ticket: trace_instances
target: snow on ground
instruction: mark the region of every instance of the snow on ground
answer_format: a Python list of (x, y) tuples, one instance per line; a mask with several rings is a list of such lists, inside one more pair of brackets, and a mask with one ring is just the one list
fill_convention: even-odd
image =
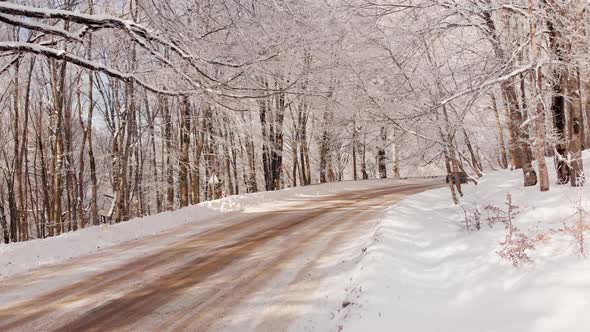
[[(148, 236), (158, 234), (186, 225), (191, 225), (190, 233), (194, 234), (205, 231), (228, 220), (217, 220), (228, 213), (242, 210), (246, 212), (259, 211), (272, 208), (283, 207), (299, 203), (303, 200), (348, 191), (365, 189), (408, 182), (403, 180), (370, 180), (353, 182), (353, 181), (293, 188), (275, 192), (264, 192), (231, 196), (224, 199), (202, 203), (178, 210), (135, 219), (118, 224), (89, 227), (75, 232), (71, 232), (55, 237), (5, 245), (0, 243), (0, 278), (23, 272), (44, 265), (66, 261), (71, 258), (83, 256), (107, 249), (121, 243), (144, 238)], [(160, 248), (167, 244), (161, 241), (153, 248)]]
[[(521, 171), (500, 171), (486, 175), (477, 187), (472, 184), (465, 187), (464, 208), (471, 209), (491, 204), (504, 209), (507, 193), (512, 194), (513, 204), (518, 205), (520, 213), (513, 224), (532, 236), (541, 233), (550, 233), (550, 240), (537, 244), (536, 250), (528, 254), (535, 262), (516, 268), (496, 254), (507, 232), (501, 224), (490, 228), (486, 223), (481, 231), (468, 233), (461, 229), (460, 223), (464, 218), (463, 209), (452, 204), (448, 187), (422, 193), (402, 201), (388, 211), (371, 240), (366, 251), (346, 278), (346, 283), (338, 286), (345, 295), (343, 305), (332, 312), (334, 318), (324, 324), (317, 325), (315, 330), (354, 331), (503, 331), (533, 332), (554, 331), (588, 331), (590, 326), (590, 261), (578, 255), (577, 244), (570, 235), (550, 231), (562, 228), (564, 222), (572, 224), (579, 198), (585, 210), (590, 211), (590, 185), (581, 189), (555, 185), (554, 169), (550, 169), (552, 187), (550, 192), (540, 193), (538, 187), (523, 188)], [(585, 154), (585, 166), (590, 167), (590, 154)]]
[[(307, 303), (302, 317), (290, 329), (296, 331), (496, 331), (587, 331), (590, 324), (590, 261), (579, 256), (577, 244), (569, 234), (549, 231), (563, 228), (563, 223), (572, 223), (579, 200), (586, 210), (590, 210), (590, 185), (580, 189), (555, 185), (555, 172), (550, 170), (552, 187), (549, 193), (540, 193), (537, 187), (523, 189), (521, 171), (500, 171), (486, 175), (477, 187), (471, 184), (464, 187), (463, 208), (471, 211), (477, 207), (482, 213), (483, 229), (477, 232), (467, 232), (462, 229), (464, 209), (453, 205), (447, 188), (433, 190), (405, 199), (388, 210), (374, 230), (349, 243), (323, 264), (331, 275), (322, 281), (311, 304)], [(380, 180), (307, 186), (280, 191), (234, 196), (119, 224), (94, 227), (52, 238), (0, 246), (0, 273), (5, 276), (25, 271), (35, 267), (93, 253), (118, 244), (188, 225), (192, 234), (204, 231), (223, 222), (231, 222), (220, 217), (235, 211), (249, 212), (288, 207), (304, 200), (345, 191), (373, 188), (406, 181)], [(544, 232), (551, 237), (528, 254), (535, 262), (516, 268), (496, 254), (507, 232), (500, 224), (490, 228), (485, 223), (485, 205), (505, 208), (506, 193), (512, 194), (513, 204), (520, 207), (514, 224), (531, 237)], [(166, 245), (162, 239), (155, 247), (162, 248)], [(586, 155), (585, 164), (590, 167), (590, 155)]]

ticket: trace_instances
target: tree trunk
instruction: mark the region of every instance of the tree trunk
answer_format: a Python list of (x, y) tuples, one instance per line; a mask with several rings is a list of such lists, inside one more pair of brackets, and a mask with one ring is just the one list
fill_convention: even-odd
[(27, 196), (27, 183), (29, 178), (28, 149), (29, 138), (28, 134), (29, 130), (29, 121), (31, 105), (31, 92), (32, 76), (36, 59), (31, 58), (29, 68), (27, 74), (27, 83), (25, 97), (21, 143), (19, 160), (24, 169), (22, 167), (19, 175), (21, 178), (19, 198), (20, 216), (21, 241), (25, 241), (29, 239), (29, 220)]
[[(193, 123), (192, 130), (194, 146), (193, 153), (193, 161), (191, 169), (191, 203), (196, 204), (200, 202), (200, 181), (201, 183), (200, 175), (201, 159), (204, 146), (204, 130), (198, 130), (199, 127), (204, 128), (203, 125), (199, 126), (199, 118), (196, 112), (193, 117)], [(205, 109), (205, 107), (200, 107), (201, 110)], [(203, 110), (202, 112), (204, 116), (205, 115)]]
[(233, 177), (232, 166), (231, 149), (233, 149), (232, 144), (230, 139), (230, 135), (228, 125), (229, 121), (230, 121), (228, 117), (224, 116), (223, 123), (224, 121), (224, 128), (222, 129), (223, 137), (225, 143), (223, 146), (224, 164), (225, 168), (226, 190), (229, 195), (235, 195), (235, 190)]
[(542, 75), (539, 70), (537, 77), (537, 84), (539, 93), (537, 103), (536, 111), (535, 128), (536, 137), (535, 148), (539, 171), (540, 189), (543, 192), (548, 191), (550, 186), (549, 181), (548, 172), (545, 160), (545, 147), (546, 143), (545, 122), (545, 111), (540, 93), (542, 88)]
[(478, 178), (480, 178), (483, 176), (481, 163), (478, 160), (470, 140), (466, 130), (463, 127), (463, 134), (465, 142), (466, 145), (470, 154), (472, 168)]
[(267, 119), (270, 115), (269, 105), (267, 100), (264, 99), (259, 101), (260, 113), (260, 120), (262, 133), (263, 147), (262, 155), (263, 165), (263, 171), (265, 182), (265, 188), (268, 192), (271, 188), (273, 182), (271, 178), (271, 161), (270, 140), (270, 136), (268, 132), (269, 122), (271, 122)]
[[(546, 141), (545, 114), (545, 110), (543, 102), (543, 76), (540, 68), (535, 68), (531, 73), (531, 86), (536, 95), (535, 130), (536, 141), (535, 144), (536, 158), (538, 163), (540, 188), (541, 192), (548, 191), (550, 186), (549, 181), (548, 172), (545, 159)], [(536, 21), (533, 12), (532, 0), (529, 0), (530, 32), (530, 43), (532, 60), (536, 62), (538, 58), (539, 46), (535, 40)], [(522, 85), (523, 95), (524, 93), (524, 78), (521, 83)]]
[(529, 136), (526, 128), (523, 128), (524, 120), (523, 115), (518, 108), (518, 99), (513, 85), (508, 81), (501, 82), (501, 87), (503, 91), (503, 95), (507, 98), (507, 103), (510, 108), (510, 118), (509, 127), (515, 140), (514, 145), (514, 164), (515, 168), (522, 168), (523, 172), (524, 182), (525, 187), (537, 185), (537, 176), (532, 166), (532, 158), (529, 147)]
[[(567, 160), (566, 123), (566, 115), (565, 92), (567, 69), (561, 65), (553, 70), (554, 77), (552, 84), (552, 100), (551, 109), (553, 117), (554, 132), (557, 137), (557, 142), (555, 146), (555, 163), (556, 167), (558, 184), (563, 184), (568, 183), (570, 179), (569, 168), (567, 164)], [(552, 52), (560, 62), (564, 60), (562, 52), (561, 37), (561, 33), (557, 30), (552, 21), (548, 21), (547, 26), (549, 33), (549, 45)]]
[(8, 197), (8, 201), (10, 221), (9, 223), (10, 227), (10, 238), (11, 242), (19, 242), (18, 231), (19, 227), (18, 222), (18, 218), (17, 205), (15, 195), (13, 174), (9, 174), (11, 175), (5, 176), (7, 185)]
[(331, 140), (330, 127), (332, 124), (332, 118), (328, 109), (324, 113), (323, 129), (320, 141), (319, 153), (320, 155), (320, 183), (324, 183), (328, 182), (329, 170), (329, 164), (331, 164)]
[(571, 186), (576, 187), (583, 186), (584, 182), (584, 172), (582, 156), (582, 126), (583, 126), (580, 90), (578, 75), (573, 71), (568, 71), (564, 78), (565, 88), (567, 93), (566, 106), (568, 114), (568, 138), (567, 143), (568, 159), (570, 179)]
[(380, 178), (384, 179), (387, 178), (386, 155), (385, 150), (387, 142), (387, 132), (385, 127), (381, 127), (380, 134), (380, 138), (381, 140), (378, 151), (378, 158), (377, 156), (379, 173)]
[[(532, 158), (529, 147), (529, 136), (526, 128), (523, 128), (524, 120), (523, 115), (524, 110), (521, 110), (517, 95), (516, 90), (511, 80), (506, 80), (500, 83), (502, 94), (508, 107), (509, 115), (509, 125), (510, 135), (513, 140), (511, 143), (513, 150), (512, 160), (515, 168), (523, 168), (524, 186), (534, 186), (537, 182), (537, 177), (532, 165)], [(509, 59), (506, 55), (503, 48), (490, 10), (486, 10), (481, 14), (484, 20), (487, 28), (487, 32), (497, 59), (502, 63), (508, 63)]]
[(233, 194), (239, 195), (240, 193), (240, 189), (238, 175), (238, 165), (237, 167), (238, 150), (236, 144), (235, 135), (233, 131), (232, 131), (228, 128), (231, 150), (231, 162), (233, 171), (234, 183), (235, 186), (233, 190)]
[[(450, 175), (453, 174), (452, 167), (451, 169), (451, 164), (448, 153), (448, 151), (445, 147), (444, 157), (445, 155), (445, 163), (447, 174), (447, 178), (450, 178)], [(454, 204), (457, 205), (459, 202), (453, 181), (448, 181), (448, 183), (451, 194), (452, 199)]]
[[(50, 194), (51, 190), (49, 182), (49, 178), (44, 144), (43, 145), (43, 140), (41, 137), (41, 131), (37, 131), (36, 136), (36, 141), (37, 149), (39, 152), (41, 184), (43, 189), (43, 199), (44, 213), (47, 217), (43, 224), (41, 228), (41, 238), (45, 238), (47, 234), (47, 220), (52, 221), (54, 220), (52, 214), (52, 203)], [(37, 127), (41, 129), (41, 115), (39, 115), (37, 119)]]
[[(272, 190), (278, 190), (282, 188), (281, 182), (283, 167), (283, 159), (284, 137), (283, 127), (284, 117), (286, 110), (286, 96), (284, 93), (280, 93), (275, 96), (275, 122), (273, 126), (274, 132), (272, 155), (272, 175), (274, 184), (273, 185)], [(278, 86), (274, 87), (278, 89)]]
[(394, 179), (399, 179), (401, 178), (400, 169), (399, 150), (398, 144), (394, 143), (392, 146), (393, 162), (393, 173)]
[(505, 118), (507, 123), (508, 141), (508, 149), (510, 157), (510, 169), (513, 170), (517, 169), (517, 160), (518, 158), (516, 152), (516, 135), (513, 131), (514, 127), (511, 127), (511, 121), (510, 108), (507, 101), (504, 91), (501, 92), (505, 113)]
[(64, 156), (63, 155), (63, 114), (65, 95), (65, 86), (67, 62), (61, 62), (58, 76), (56, 77), (59, 82), (59, 87), (54, 88), (54, 109), (56, 121), (55, 124), (55, 142), (53, 154), (53, 190), (53, 216), (54, 218), (52, 227), (54, 231), (52, 235), (59, 235), (64, 231), (62, 215), (62, 202), (63, 180), (62, 176)]
[(584, 89), (585, 95), (583, 99), (584, 99), (585, 109), (585, 143), (584, 148), (589, 150), (590, 146), (590, 80), (586, 79), (584, 83)]
[(291, 171), (292, 181), (292, 187), (297, 187), (297, 173), (299, 167), (298, 156), (299, 131), (297, 123), (295, 123), (294, 128), (292, 146), (292, 152), (291, 156), (292, 160), (292, 167)]
[(86, 220), (84, 212), (85, 190), (85, 183), (84, 179), (85, 175), (84, 173), (85, 169), (85, 148), (87, 140), (88, 130), (87, 125), (84, 124), (81, 97), (82, 94), (79, 88), (76, 92), (77, 98), (78, 120), (80, 128), (82, 129), (82, 136), (79, 153), (79, 165), (78, 170), (77, 193), (78, 199), (77, 210), (79, 225), (82, 229), (86, 227)]
[[(135, 137), (136, 135), (135, 154), (134, 181), (133, 188), (134, 194), (135, 192), (134, 202), (136, 206), (136, 211), (134, 215), (135, 216), (143, 217), (145, 214), (145, 198), (143, 186), (144, 182), (143, 180), (144, 174), (144, 159), (143, 155), (144, 151), (143, 144), (143, 135), (136, 130)], [(136, 112), (136, 128), (143, 128), (141, 121), (142, 117), (140, 116), (140, 112)]]
[[(259, 101), (260, 113), (260, 120), (262, 132), (263, 144), (263, 152), (262, 156), (266, 190), (270, 191), (281, 189), (281, 178), (283, 166), (282, 164), (283, 156), (283, 126), (284, 116), (286, 109), (286, 95), (282, 92), (270, 97)], [(279, 84), (275, 81), (275, 88), (279, 90)], [(263, 84), (268, 88), (268, 83), (263, 80)]]
[[(449, 182), (455, 186), (456, 190), (460, 197), (464, 196), (463, 195), (461, 183), (460, 169), (459, 162), (457, 158), (457, 153), (455, 148), (454, 139), (455, 135), (452, 131), (452, 127), (448, 116), (447, 109), (443, 105), (442, 110), (444, 118), (444, 123), (445, 125), (444, 129), (446, 132), (445, 134), (441, 128), (440, 132), (441, 138), (444, 144), (445, 148), (446, 159), (448, 159), (450, 172), (447, 174), (453, 174), (454, 180), (450, 177)], [(457, 205), (458, 201), (457, 196), (454, 196), (453, 199)]]
[(10, 243), (10, 237), (9, 230), (6, 217), (4, 205), (4, 200), (3, 189), (4, 188), (0, 187), (0, 230), (2, 233), (3, 242), (6, 244)]
[(190, 135), (190, 104), (188, 96), (184, 96), (182, 99), (182, 104), (180, 108), (180, 139), (179, 172), (179, 177), (178, 184), (179, 182), (180, 205), (182, 208), (188, 206), (189, 202), (189, 185), (188, 181), (189, 171), (189, 157)]
[(311, 172), (309, 155), (309, 151), (307, 139), (307, 123), (308, 119), (307, 104), (301, 106), (298, 113), (299, 131), (300, 131), (299, 136), (300, 172), (302, 179), (302, 185), (311, 185)]
[(370, 177), (368, 177), (366, 161), (366, 138), (367, 134), (365, 132), (363, 135), (362, 158), (361, 169), (362, 179), (364, 180), (366, 180)]
[[(93, 127), (92, 129), (94, 110), (94, 72), (88, 72), (88, 98), (89, 102), (88, 106), (87, 125), (88, 155), (90, 169), (91, 189), (91, 220), (93, 225), (99, 225), (98, 210), (98, 184), (96, 162), (93, 146)], [(88, 54), (88, 60), (92, 60), (92, 33), (89, 31)], [(91, 16), (93, 13), (93, 0), (89, 0), (89, 8)]]
[[(158, 100), (158, 104), (156, 109), (152, 112), (146, 94), (144, 97), (144, 103), (146, 111), (146, 115), (148, 120), (147, 124), (149, 133), (149, 147), (151, 154), (150, 165), (152, 169), (153, 179), (155, 186), (155, 192), (156, 212), (158, 213), (162, 212), (162, 194), (160, 188), (160, 179), (159, 179), (157, 155), (155, 132), (155, 120), (159, 113), (161, 115), (161, 100)], [(147, 213), (151, 215), (151, 211), (148, 204), (148, 209)]]
[(14, 139), (14, 148), (13, 181), (15, 201), (15, 206), (14, 211), (11, 211), (11, 217), (14, 212), (16, 223), (15, 229), (19, 229), (16, 237), (18, 242), (23, 235), (22, 218), (23, 207), (21, 206), (22, 202), (22, 191), (23, 187), (22, 172), (22, 165), (20, 149), (21, 148), (20, 141), (20, 99), (20, 85), (19, 87), (20, 65), (18, 61), (15, 65), (14, 88), (14, 105), (12, 113), (14, 114), (12, 126), (14, 131), (13, 135)]
[(167, 204), (166, 210), (170, 211), (174, 209), (174, 168), (172, 160), (173, 156), (173, 141), (172, 135), (173, 131), (170, 107), (167, 99), (164, 99), (163, 103), (164, 123), (164, 140), (166, 147), (166, 176), (167, 188), (166, 192)]
[(356, 123), (356, 114), (353, 119), (353, 123), (352, 144), (352, 154), (353, 164), (352, 162), (353, 170), (353, 178), (355, 181), (358, 180), (357, 163), (357, 153), (358, 137), (358, 133)]
[(496, 123), (496, 127), (498, 134), (498, 138), (500, 151), (500, 166), (504, 169), (508, 168), (508, 161), (505, 144), (504, 134), (504, 130), (500, 120), (499, 112), (498, 112), (496, 99), (494, 94), (492, 93), (490, 94), (492, 101), (492, 108), (494, 112), (495, 116)]

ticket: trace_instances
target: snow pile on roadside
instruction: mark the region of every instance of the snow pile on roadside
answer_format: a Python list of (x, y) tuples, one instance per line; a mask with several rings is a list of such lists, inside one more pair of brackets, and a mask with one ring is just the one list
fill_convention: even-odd
[[(480, 232), (467, 233), (461, 229), (460, 222), (465, 219), (463, 209), (452, 205), (448, 188), (433, 190), (408, 198), (390, 209), (378, 229), (367, 252), (353, 273), (346, 300), (352, 304), (340, 311), (333, 330), (341, 331), (503, 331), (533, 332), (554, 331), (587, 331), (590, 326), (590, 260), (579, 257), (577, 244), (570, 234), (548, 231), (563, 228), (563, 222), (571, 222), (580, 198), (586, 211), (590, 211), (590, 185), (581, 189), (554, 185), (549, 193), (540, 193), (538, 187), (522, 188), (522, 172), (499, 171), (485, 176), (478, 186), (469, 185), (465, 187), (464, 206), (469, 209), (490, 204), (505, 209), (506, 193), (512, 194), (513, 204), (519, 206), (519, 213), (513, 224), (526, 234), (549, 233), (551, 238), (529, 253), (534, 262), (517, 269), (496, 254), (507, 232), (502, 225), (496, 225), (491, 230), (485, 222)], [(585, 165), (590, 166), (590, 154), (586, 154)]]
[(134, 240), (159, 233), (185, 224), (200, 220), (206, 220), (216, 215), (217, 211), (199, 206), (195, 206), (171, 212), (166, 212), (142, 218), (138, 218), (125, 222), (110, 225), (106, 224), (84, 228), (75, 232), (70, 232), (54, 237), (23, 242), (0, 245), (0, 277), (12, 275), (44, 265), (61, 262), (71, 258), (78, 257), (96, 252), (130, 240)]
[(372, 180), (368, 181), (346, 182), (300, 187), (274, 192), (264, 192), (231, 196), (224, 199), (202, 203), (178, 210), (135, 219), (118, 224), (90, 227), (74, 232), (65, 233), (60, 236), (18, 243), (0, 244), (0, 278), (19, 273), (44, 265), (61, 262), (71, 258), (78, 257), (94, 253), (127, 241), (139, 239), (164, 232), (187, 224), (191, 225), (190, 234), (203, 232), (222, 221), (216, 219), (229, 212), (283, 206), (299, 202), (303, 199), (333, 194), (345, 191), (366, 189), (407, 182), (396, 180)]

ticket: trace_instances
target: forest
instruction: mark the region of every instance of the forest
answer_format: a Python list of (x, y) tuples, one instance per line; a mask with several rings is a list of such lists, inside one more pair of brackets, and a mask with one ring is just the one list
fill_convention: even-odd
[[(548, 191), (553, 186), (584, 186), (583, 150), (590, 145), (590, 15), (588, 2), (573, 0), (29, 0), (0, 1), (0, 233), (4, 244), (51, 237), (101, 223), (116, 223), (231, 195), (350, 180), (467, 174), (474, 183), (488, 171), (508, 168), (522, 173), (522, 184)], [(460, 182), (449, 181), (450, 198), (457, 204), (463, 195)], [(556, 163), (558, 183), (549, 183), (548, 161)]]

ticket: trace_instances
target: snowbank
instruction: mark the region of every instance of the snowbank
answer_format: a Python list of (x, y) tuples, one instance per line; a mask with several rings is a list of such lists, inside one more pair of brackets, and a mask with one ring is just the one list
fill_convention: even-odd
[(66, 233), (56, 237), (6, 245), (0, 243), (0, 278), (26, 271), (44, 265), (61, 262), (71, 258), (83, 256), (103, 250), (121, 243), (139, 239), (169, 231), (185, 225), (192, 226), (186, 231), (193, 234), (205, 231), (222, 222), (230, 222), (218, 218), (230, 212), (258, 210), (298, 203), (305, 199), (347, 191), (364, 189), (407, 182), (394, 180), (370, 180), (368, 181), (346, 182), (300, 187), (274, 192), (264, 192), (231, 196), (224, 199), (203, 203), (178, 210), (135, 219), (118, 224), (90, 227), (74, 232)]
[[(523, 188), (521, 171), (499, 171), (484, 177), (478, 186), (466, 186), (463, 204), (468, 210), (490, 204), (504, 209), (507, 192), (512, 195), (513, 204), (518, 205), (520, 213), (513, 223), (527, 234), (549, 233), (551, 237), (547, 242), (538, 244), (535, 251), (530, 252), (533, 263), (516, 268), (496, 254), (507, 232), (500, 224), (491, 229), (485, 223), (481, 231), (468, 233), (461, 229), (460, 223), (464, 218), (463, 210), (451, 204), (448, 188), (433, 190), (408, 198), (390, 209), (376, 232), (365, 254), (352, 274), (345, 301), (352, 303), (337, 312), (332, 329), (339, 331), (503, 331), (533, 332), (552, 331), (589, 331), (590, 324), (590, 261), (579, 256), (577, 245), (571, 236), (549, 230), (557, 230), (574, 217), (579, 198), (587, 211), (590, 206), (590, 185), (581, 189), (555, 185), (554, 171), (550, 169), (552, 187), (549, 193), (540, 193), (538, 188)], [(590, 166), (590, 154), (585, 159), (586, 168)]]

